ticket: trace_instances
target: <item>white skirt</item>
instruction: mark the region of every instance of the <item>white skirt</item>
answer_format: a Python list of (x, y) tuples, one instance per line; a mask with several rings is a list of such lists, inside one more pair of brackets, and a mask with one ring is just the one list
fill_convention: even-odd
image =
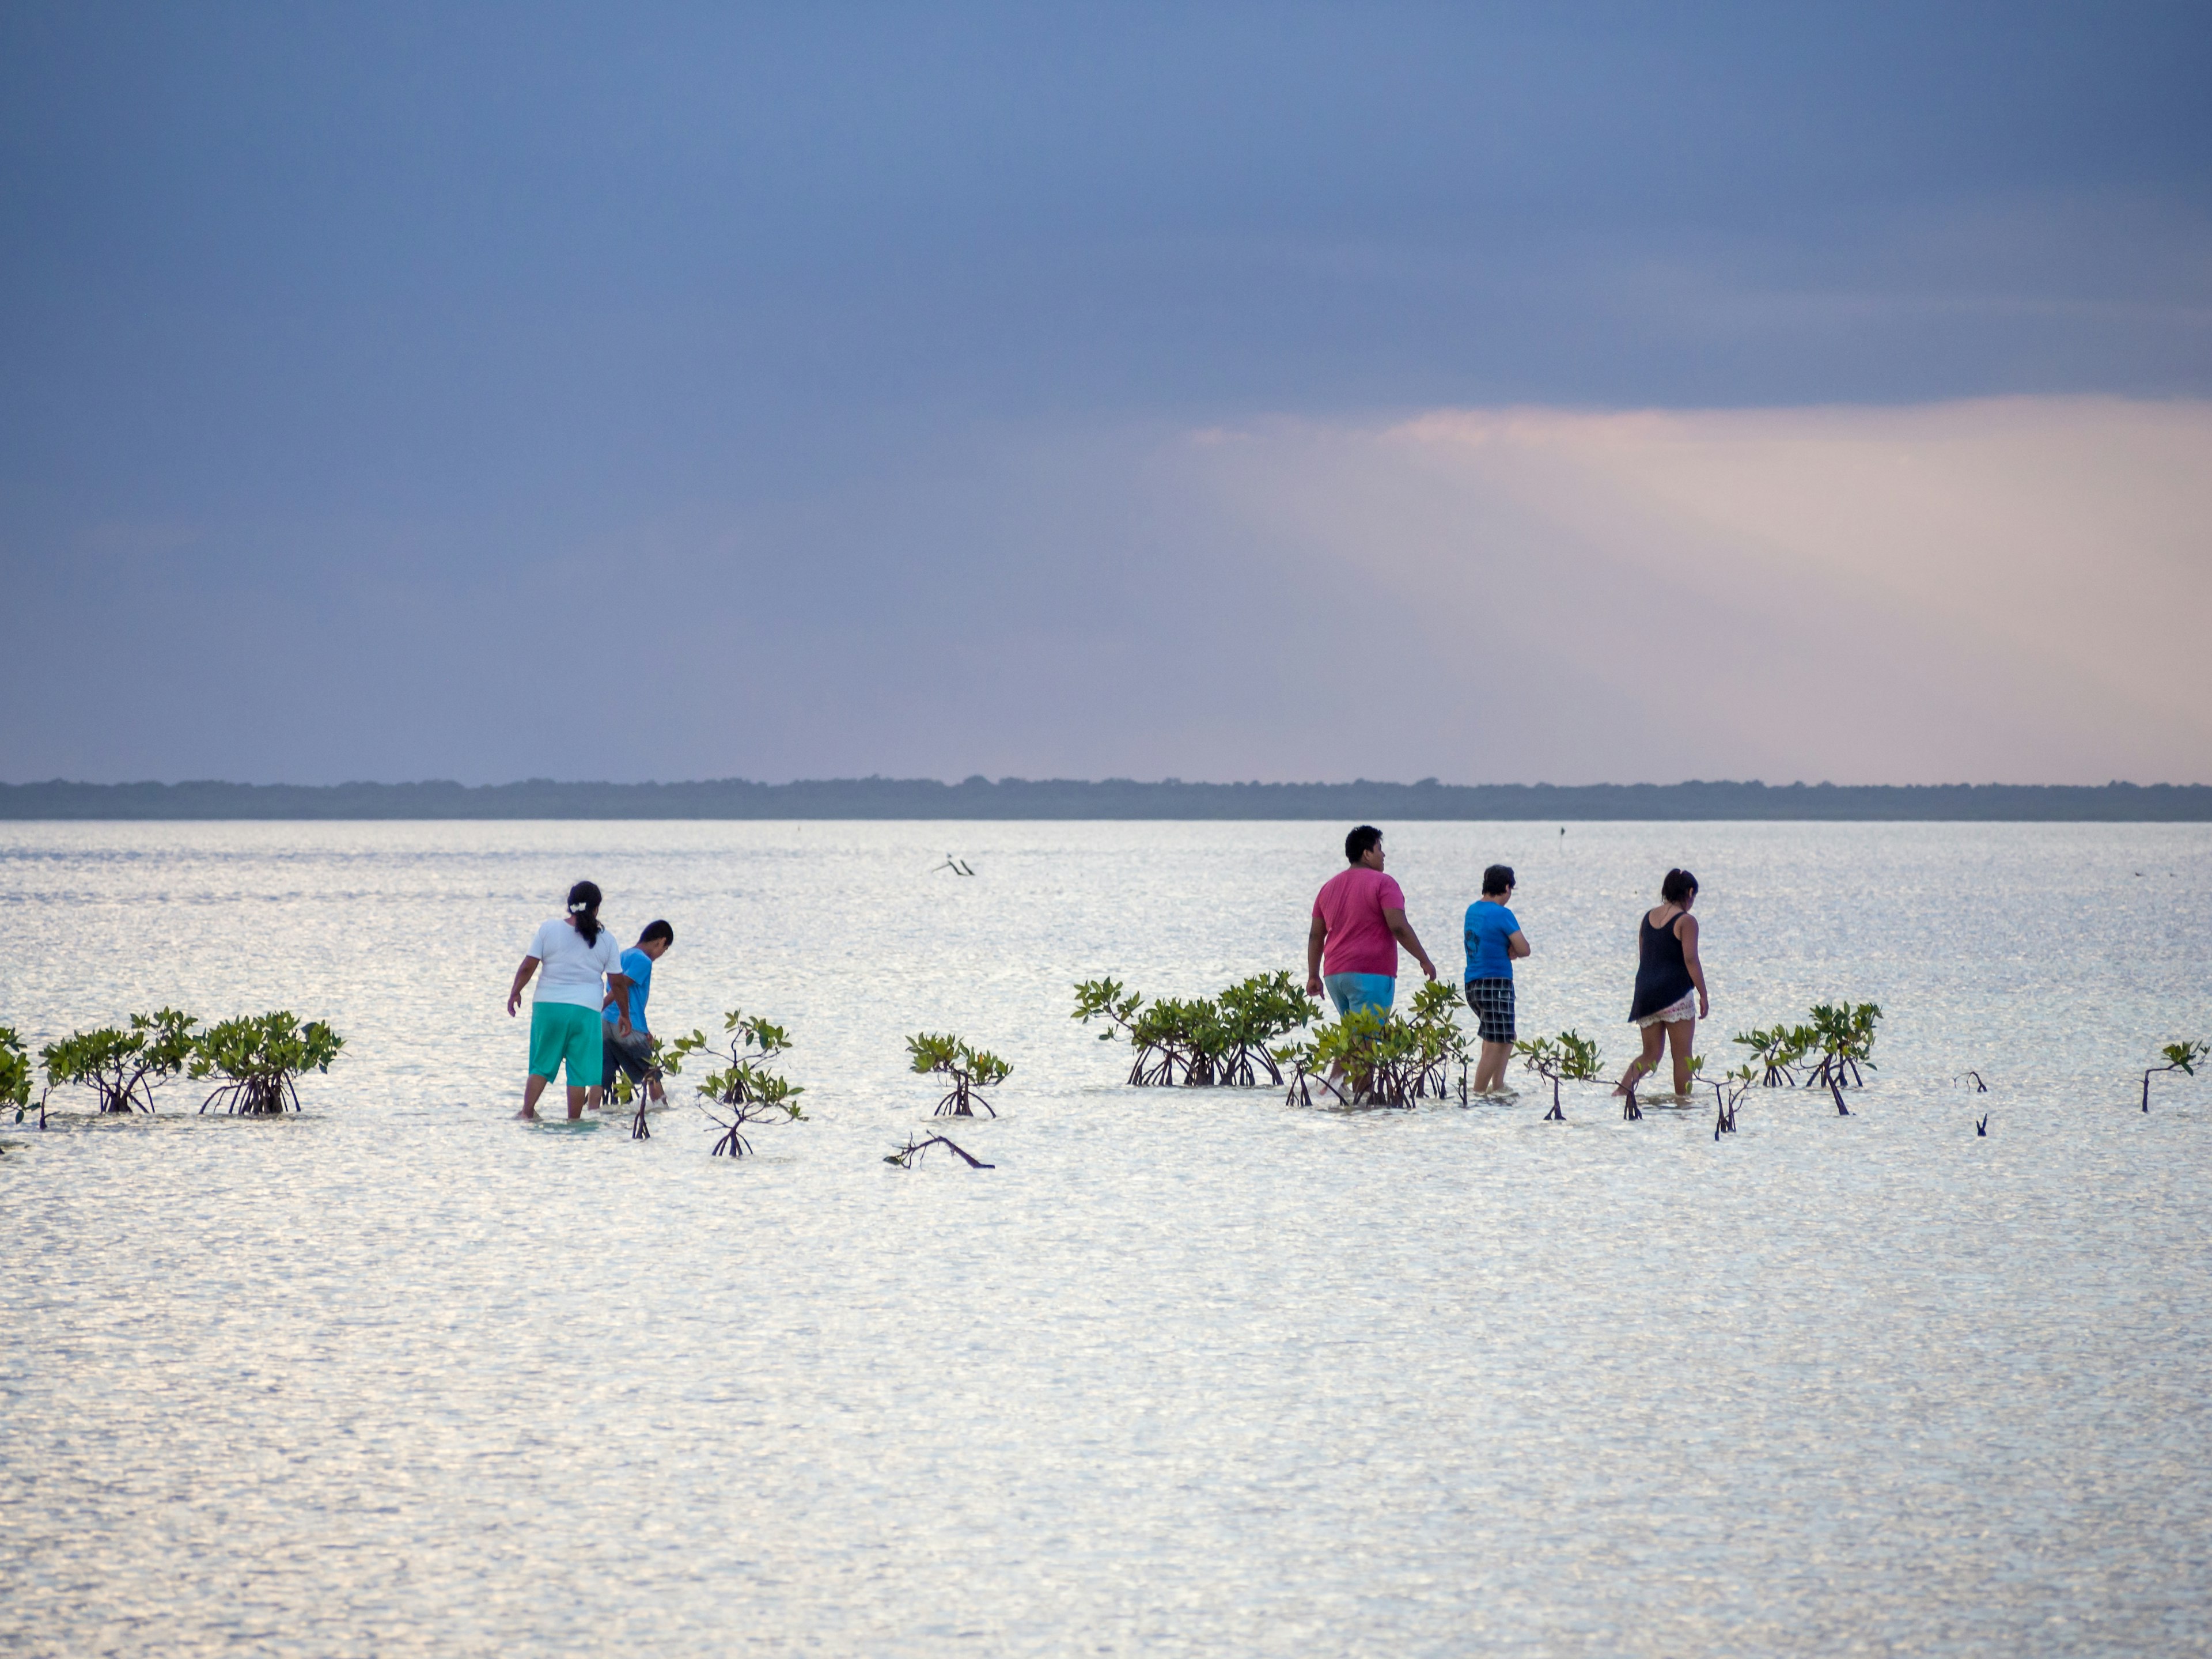
[(1633, 1021), (1640, 1028), (1647, 1028), (1656, 1024), (1671, 1024), (1694, 1020), (1696, 1017), (1696, 995), (1694, 989), (1666, 1008)]

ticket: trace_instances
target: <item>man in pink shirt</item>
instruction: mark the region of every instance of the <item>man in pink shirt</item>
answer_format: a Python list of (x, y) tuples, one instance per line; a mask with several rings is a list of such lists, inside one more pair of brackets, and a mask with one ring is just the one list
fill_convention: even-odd
[(1308, 945), (1308, 993), (1317, 997), (1326, 991), (1341, 1017), (1357, 1007), (1371, 1006), (1387, 1012), (1394, 1001), (1399, 947), (1401, 944), (1418, 959), (1426, 977), (1433, 981), (1437, 971), (1405, 916), (1405, 900), (1398, 884), (1385, 873), (1381, 830), (1364, 824), (1349, 833), (1345, 842), (1349, 867), (1324, 884), (1315, 902)]

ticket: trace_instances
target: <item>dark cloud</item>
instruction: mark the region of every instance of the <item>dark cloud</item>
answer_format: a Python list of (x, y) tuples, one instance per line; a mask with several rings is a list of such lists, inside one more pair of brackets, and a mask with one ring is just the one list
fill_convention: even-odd
[[(0, 22), (0, 561), (22, 643), (0, 671), (9, 708), (0, 775), (509, 777), (1022, 768), (1243, 775), (1253, 702), (1283, 711), (1261, 748), (1296, 756), (1304, 671), (1328, 630), (1222, 550), (1254, 532), (1210, 521), (1149, 474), (1170, 430), (1284, 413), (1340, 422), (1442, 405), (1738, 406), (2099, 392), (2160, 397), (2212, 392), (2212, 27), (2201, 7), (2063, 8), (10, 8)], [(551, 695), (586, 635), (620, 662), (599, 709)]]

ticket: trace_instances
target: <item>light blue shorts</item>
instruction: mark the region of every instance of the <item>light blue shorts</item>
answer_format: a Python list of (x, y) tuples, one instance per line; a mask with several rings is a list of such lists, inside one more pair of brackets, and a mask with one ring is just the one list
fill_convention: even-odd
[(1326, 976), (1322, 984), (1340, 1017), (1359, 1007), (1371, 1007), (1386, 1013), (1391, 1009), (1395, 998), (1395, 975), (1362, 973), (1343, 973)]

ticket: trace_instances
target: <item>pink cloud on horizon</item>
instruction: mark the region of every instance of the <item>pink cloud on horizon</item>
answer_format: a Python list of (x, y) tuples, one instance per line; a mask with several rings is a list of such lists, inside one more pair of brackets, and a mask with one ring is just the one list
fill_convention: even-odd
[(1758, 775), (1850, 781), (2212, 780), (2212, 660), (2201, 639), (2212, 605), (2212, 404), (2069, 398), (1988, 400), (1905, 408), (1597, 412), (1550, 409), (1440, 410), (1371, 427), (1291, 422), (1218, 434), (1185, 452), (1199, 485), (1263, 548), (1271, 574), (1336, 614), (1336, 628), (1370, 662), (1433, 660), (1444, 670), (1420, 696), (1390, 697), (1387, 726), (1464, 777), (1562, 781)]

